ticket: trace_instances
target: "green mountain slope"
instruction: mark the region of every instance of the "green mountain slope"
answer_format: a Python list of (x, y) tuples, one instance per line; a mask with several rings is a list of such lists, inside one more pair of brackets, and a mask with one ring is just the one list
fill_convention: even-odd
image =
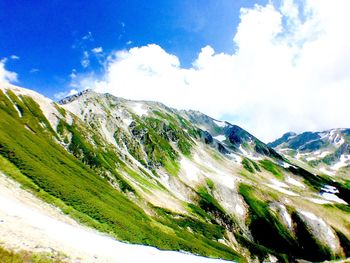
[[(250, 134), (237, 126), (215, 120), (200, 113), (174, 110), (156, 102), (130, 101), (88, 91), (66, 99), (57, 104), (34, 92), (9, 85), (3, 85), (0, 90), (0, 170), (12, 177), (46, 201), (54, 204), (79, 221), (128, 242), (152, 245), (162, 249), (183, 250), (202, 255), (240, 261), (268, 260), (291, 261), (299, 258), (314, 261), (319, 261), (347, 256), (350, 232), (348, 197), (350, 187), (343, 182), (334, 182), (327, 177), (316, 175), (296, 166)], [(327, 195), (320, 195), (324, 188), (335, 190)]]

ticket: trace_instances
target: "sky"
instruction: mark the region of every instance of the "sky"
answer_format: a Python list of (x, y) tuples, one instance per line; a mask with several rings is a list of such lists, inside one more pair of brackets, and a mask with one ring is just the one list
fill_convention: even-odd
[(287, 132), (319, 131), (339, 127), (350, 127), (350, 116), (348, 106), (350, 95), (350, 35), (346, 27), (350, 24), (350, 17), (347, 13), (350, 7), (350, 1), (346, 0), (198, 0), (179, 1), (173, 0), (138, 1), (134, 0), (114, 1), (74, 1), (54, 0), (50, 1), (0, 0), (0, 80), (35, 90), (55, 100), (88, 88), (130, 99), (160, 101), (174, 108), (199, 110), (215, 118), (229, 121), (242, 127), (267, 143)]

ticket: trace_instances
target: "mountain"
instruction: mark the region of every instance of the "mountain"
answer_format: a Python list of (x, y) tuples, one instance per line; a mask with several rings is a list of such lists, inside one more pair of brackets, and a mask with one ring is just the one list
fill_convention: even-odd
[(172, 109), (158, 102), (133, 101), (91, 91), (85, 91), (56, 103), (33, 91), (6, 84), (0, 84), (0, 171), (19, 182), (23, 187), (45, 201), (57, 207), (80, 223), (106, 233), (117, 239), (132, 243), (151, 245), (166, 250), (179, 250), (210, 257), (232, 260), (239, 262), (274, 261), (289, 262), (301, 259), (312, 261), (320, 261), (350, 257), (350, 221), (349, 216), (350, 186), (347, 182), (314, 173), (312, 169), (300, 167), (287, 156), (282, 155), (243, 129), (230, 123), (214, 119), (199, 112)]
[(283, 136), (279, 139), (273, 142), (268, 144), (270, 147), (274, 147), (276, 150), (282, 153), (286, 156), (291, 157), (301, 162), (306, 163), (321, 173), (332, 176), (338, 175), (350, 179), (349, 175), (350, 169), (350, 129), (332, 129), (321, 132), (306, 132), (299, 134), (292, 133)]

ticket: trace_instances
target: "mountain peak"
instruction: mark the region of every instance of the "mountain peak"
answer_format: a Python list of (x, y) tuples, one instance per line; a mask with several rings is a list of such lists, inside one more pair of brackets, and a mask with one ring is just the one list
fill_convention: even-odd
[(68, 96), (62, 99), (58, 102), (61, 105), (63, 105), (73, 101), (83, 96), (92, 96), (98, 94), (98, 93), (91, 89), (87, 89), (72, 95)]

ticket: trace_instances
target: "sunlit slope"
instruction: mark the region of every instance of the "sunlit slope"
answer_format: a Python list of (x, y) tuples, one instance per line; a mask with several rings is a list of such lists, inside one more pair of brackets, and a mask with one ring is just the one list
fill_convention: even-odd
[[(84, 156), (80, 161), (59, 144), (59, 136), (44, 116), (37, 103), (29, 96), (17, 96), (10, 91), (0, 91), (1, 104), (0, 102), (0, 132), (1, 136), (0, 147), (1, 157), (7, 159), (2, 161), (1, 168), (4, 172), (23, 183), (41, 197), (59, 206), (67, 213), (83, 222), (100, 230), (112, 233), (119, 239), (139, 243), (150, 244), (165, 249), (177, 250), (181, 249), (205, 255), (218, 256), (225, 258), (234, 258), (235, 254), (231, 249), (214, 241), (208, 240), (202, 235), (194, 235), (177, 226), (170, 228), (165, 224), (159, 224), (153, 217), (157, 219), (156, 215), (150, 215), (115, 188), (102, 173), (108, 169), (99, 171), (96, 167), (109, 165), (108, 161), (112, 158), (115, 174), (111, 172), (110, 176), (117, 177), (116, 182), (121, 182), (119, 187), (133, 193), (132, 187), (118, 178), (118, 171), (127, 166), (113, 152), (107, 155), (108, 151), (97, 152), (81, 133), (79, 135), (72, 133), (71, 149), (73, 154), (76, 145)], [(66, 124), (68, 128), (79, 129), (79, 121), (73, 116), (71, 125)], [(198, 225), (205, 229), (207, 223), (198, 221)], [(13, 106), (17, 105), (20, 114)], [(195, 224), (196, 220), (187, 219)], [(117, 171), (116, 166), (122, 167)], [(18, 170), (13, 169), (13, 164)], [(183, 220), (186, 224), (186, 217)]]
[(349, 200), (349, 186), (339, 181), (334, 182), (326, 176), (318, 175), (301, 168), (239, 127), (226, 122), (218, 121), (198, 112), (175, 110), (157, 102), (131, 101), (89, 91), (68, 98), (56, 104), (34, 92), (11, 86), (2, 86), (0, 107), (0, 138), (1, 170), (34, 191), (47, 201), (53, 203), (83, 223), (112, 234), (119, 239), (131, 242), (153, 245), (163, 249), (183, 250), (198, 254), (240, 261), (292, 261), (296, 259), (319, 261), (349, 256), (350, 237)]

